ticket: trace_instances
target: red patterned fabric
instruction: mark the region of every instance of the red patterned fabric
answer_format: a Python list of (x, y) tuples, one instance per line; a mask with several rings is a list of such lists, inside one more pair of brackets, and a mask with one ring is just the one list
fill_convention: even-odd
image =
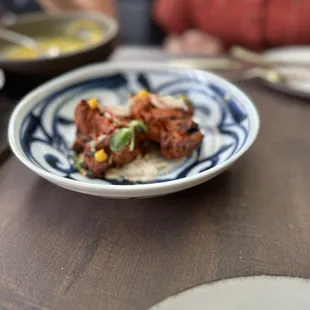
[(235, 44), (241, 44), (247, 47), (259, 49), (268, 46), (290, 44), (305, 44), (310, 43), (310, 0), (156, 0), (154, 13), (157, 20), (169, 33), (180, 33), (190, 28), (197, 28), (219, 38), (228, 45)]

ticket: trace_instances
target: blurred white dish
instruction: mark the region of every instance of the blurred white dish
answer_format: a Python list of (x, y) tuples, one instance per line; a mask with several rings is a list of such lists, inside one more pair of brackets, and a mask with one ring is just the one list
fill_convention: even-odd
[(256, 277), (238, 278), (225, 280), (202, 285), (185, 291), (173, 296), (153, 307), (149, 310), (244, 310), (303, 310), (310, 309), (310, 281), (300, 278), (261, 276)]
[(298, 79), (290, 78), (288, 82), (284, 84), (280, 83), (271, 83), (264, 80), (264, 83), (276, 90), (289, 94), (305, 98), (310, 98), (310, 46), (292, 46), (288, 47), (271, 49), (265, 52), (264, 55), (265, 58), (270, 61), (278, 61), (290, 63), (303, 64), (307, 64), (306, 68), (292, 66), (286, 67), (280, 66), (276, 68), (278, 72), (289, 77), (294, 75), (298, 75), (304, 77), (304, 79)]

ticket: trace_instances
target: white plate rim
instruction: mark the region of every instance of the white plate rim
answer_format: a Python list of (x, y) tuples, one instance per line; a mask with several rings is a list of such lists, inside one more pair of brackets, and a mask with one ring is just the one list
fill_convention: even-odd
[(190, 293), (197, 289), (201, 289), (205, 287), (209, 288), (213, 287), (220, 285), (225, 285), (226, 283), (244, 280), (255, 280), (259, 279), (278, 280), (282, 280), (297, 281), (301, 283), (306, 283), (310, 284), (310, 279), (296, 276), (282, 275), (260, 274), (262, 275), (248, 275), (237, 277), (232, 277), (217, 279), (204, 283), (196, 285), (191, 286), (180, 291), (159, 301), (148, 308), (147, 310), (162, 310), (163, 305), (171, 299), (177, 298), (185, 293)]

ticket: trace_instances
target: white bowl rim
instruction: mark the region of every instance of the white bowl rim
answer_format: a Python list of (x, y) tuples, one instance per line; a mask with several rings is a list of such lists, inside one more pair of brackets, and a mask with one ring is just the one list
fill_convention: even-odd
[[(133, 194), (138, 191), (144, 191), (148, 190), (157, 191), (163, 190), (168, 191), (176, 186), (191, 187), (191, 184), (197, 184), (201, 183), (211, 174), (215, 175), (225, 169), (245, 153), (250, 147), (256, 139), (260, 125), (259, 115), (253, 102), (244, 93), (231, 83), (215, 74), (210, 72), (192, 69), (178, 68), (167, 63), (147, 62), (111, 62), (109, 63), (99, 63), (86, 66), (69, 72), (47, 82), (32, 91), (21, 100), (15, 108), (10, 118), (8, 130), (8, 138), (12, 150), (20, 161), (30, 169), (45, 178), (56, 184), (61, 183), (63, 187), (70, 188), (74, 188), (78, 191), (108, 191), (113, 194), (122, 193), (122, 195), (127, 194)], [(240, 150), (227, 160), (203, 172), (191, 176), (169, 181), (154, 183), (127, 185), (119, 185), (88, 183), (70, 179), (48, 172), (32, 163), (25, 155), (22, 149), (20, 141), (20, 131), (22, 122), (27, 114), (38, 102), (42, 98), (52, 94), (54, 91), (84, 80), (88, 74), (91, 78), (117, 71), (118, 70), (146, 70), (161, 71), (166, 70), (174, 72), (185, 72), (202, 74), (214, 81), (216, 83), (222, 85), (231, 93), (239, 99), (250, 117), (251, 123), (248, 138)]]

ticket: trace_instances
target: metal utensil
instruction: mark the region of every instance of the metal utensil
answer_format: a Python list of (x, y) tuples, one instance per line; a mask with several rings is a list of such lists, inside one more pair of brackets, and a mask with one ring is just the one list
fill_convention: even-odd
[(265, 58), (262, 54), (255, 52), (249, 50), (239, 46), (235, 46), (230, 50), (230, 54), (235, 58), (241, 61), (250, 63), (251, 64), (258, 66), (271, 68), (278, 67), (285, 67), (292, 66), (297, 68), (301, 67), (302, 68), (309, 68), (310, 70), (310, 61), (305, 63), (301, 63), (300, 61), (295, 61), (269, 60)]
[[(214, 70), (218, 71), (223, 70), (232, 70), (233, 72), (222, 74), (224, 78), (226, 78), (234, 82), (240, 82), (256, 78), (260, 78), (274, 84), (288, 84), (292, 81), (305, 81), (309, 80), (309, 75), (296, 72), (288, 72), (284, 73), (279, 71), (274, 65), (266, 61), (262, 55), (255, 53), (253, 53), (242, 48), (233, 50), (242, 58), (243, 62), (229, 58), (222, 57), (212, 58), (183, 58), (168, 60), (169, 63), (178, 67), (193, 68), (204, 70)], [(244, 65), (245, 58), (256, 66), (247, 69)], [(289, 67), (290, 69), (296, 67)], [(301, 68), (305, 69), (304, 66)]]
[(308, 80), (309, 80), (309, 75), (307, 76), (304, 75), (299, 73), (285, 73), (285, 74), (274, 69), (270, 69), (258, 67), (256, 67), (244, 71), (236, 77), (236, 73), (230, 78), (228, 78), (234, 82), (240, 82), (253, 79), (256, 78), (260, 78), (269, 82), (269, 83), (276, 84), (284, 84), (286, 85), (293, 81), (296, 82), (301, 81), (299, 82), (304, 82)]
[(180, 67), (189, 68), (193, 68), (205, 70), (229, 70), (240, 69), (243, 67), (241, 63), (239, 61), (235, 61), (230, 58), (222, 58), (224, 57), (213, 58), (209, 57), (211, 58), (183, 58), (168, 60), (169, 63), (176, 66)]
[(9, 30), (4, 28), (0, 28), (0, 38), (15, 44), (18, 45), (37, 51), (40, 48), (38, 42), (34, 39), (25, 35), (17, 33), (17, 32)]
[(42, 50), (42, 49), (38, 41), (26, 35), (18, 33), (14, 31), (4, 28), (0, 28), (0, 38), (20, 46), (25, 47), (39, 53), (41, 55), (52, 57), (57, 57), (60, 53), (60, 51), (58, 47), (52, 47), (47, 50)]

